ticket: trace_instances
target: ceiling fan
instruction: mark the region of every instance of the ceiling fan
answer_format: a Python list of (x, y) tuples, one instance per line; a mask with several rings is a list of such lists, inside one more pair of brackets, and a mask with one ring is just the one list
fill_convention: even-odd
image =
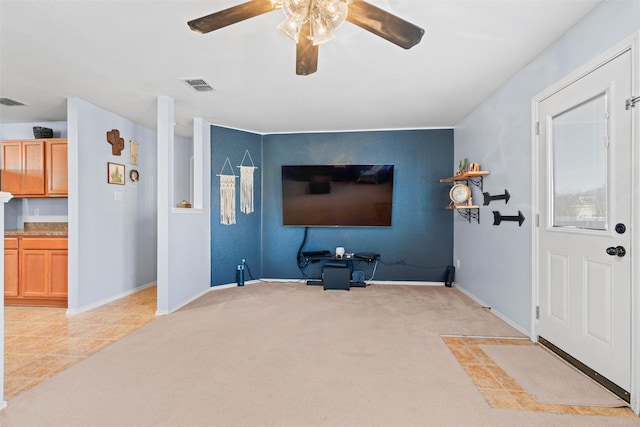
[(345, 20), (393, 43), (407, 50), (419, 43), (424, 33), (423, 29), (363, 0), (252, 0), (221, 11), (189, 21), (188, 25), (194, 31), (204, 34), (277, 9), (283, 9), (285, 20), (277, 27), (297, 43), (296, 54), (296, 75), (308, 75), (317, 71), (318, 53), (318, 45), (334, 38), (333, 30), (339, 27)]

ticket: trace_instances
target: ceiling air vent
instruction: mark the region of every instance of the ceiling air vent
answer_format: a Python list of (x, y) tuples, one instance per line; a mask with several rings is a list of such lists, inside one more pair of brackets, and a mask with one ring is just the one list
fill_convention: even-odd
[(0, 105), (9, 106), (24, 106), (25, 104), (15, 100), (8, 98), (3, 97), (1, 98), (0, 99)]
[(199, 92), (213, 91), (215, 89), (207, 83), (204, 79), (199, 78), (196, 78), (192, 79), (184, 79), (182, 80), (194, 89)]

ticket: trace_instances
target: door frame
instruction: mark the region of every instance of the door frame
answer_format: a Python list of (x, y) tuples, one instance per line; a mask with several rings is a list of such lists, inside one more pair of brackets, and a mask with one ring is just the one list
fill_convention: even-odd
[[(640, 95), (640, 31), (618, 43), (586, 64), (533, 97), (531, 102), (532, 120), (531, 132), (532, 148), (532, 206), (535, 217), (534, 225), (531, 229), (532, 235), (532, 287), (531, 326), (530, 337), (533, 342), (538, 342), (538, 323), (536, 314), (539, 303), (539, 261), (538, 257), (539, 243), (539, 212), (546, 207), (539, 206), (538, 169), (540, 165), (538, 160), (540, 135), (536, 135), (536, 124), (539, 120), (539, 105), (542, 101), (585, 76), (626, 51), (631, 51), (632, 73), (632, 93), (634, 97)], [(631, 249), (629, 253), (631, 260), (631, 385), (630, 389), (632, 410), (640, 416), (640, 286), (638, 282), (640, 275), (640, 233), (637, 229), (640, 224), (640, 203), (631, 201), (631, 223), (629, 228), (631, 235)], [(631, 177), (631, 194), (640, 194), (640, 103), (630, 110), (632, 116), (631, 145), (632, 166)]]

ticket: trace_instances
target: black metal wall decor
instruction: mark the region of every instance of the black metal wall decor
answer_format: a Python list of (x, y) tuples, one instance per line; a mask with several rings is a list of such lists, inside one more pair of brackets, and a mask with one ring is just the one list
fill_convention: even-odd
[(483, 192), (484, 200), (483, 206), (489, 205), (491, 201), (496, 200), (505, 200), (505, 205), (509, 200), (511, 196), (510, 196), (509, 192), (505, 189), (504, 194), (498, 195), (491, 195), (487, 192)]
[(497, 226), (501, 224), (501, 222), (505, 221), (509, 221), (518, 222), (520, 227), (521, 226), (525, 219), (525, 218), (521, 212), (522, 211), (518, 211), (518, 215), (516, 216), (505, 216), (501, 215), (499, 211), (493, 211), (494, 219), (493, 225)]

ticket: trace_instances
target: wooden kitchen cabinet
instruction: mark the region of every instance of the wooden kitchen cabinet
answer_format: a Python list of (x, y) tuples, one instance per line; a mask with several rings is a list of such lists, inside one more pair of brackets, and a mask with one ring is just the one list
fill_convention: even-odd
[(49, 282), (48, 297), (64, 298), (67, 301), (68, 291), (68, 250), (56, 250), (49, 252), (49, 270), (48, 274), (49, 278)]
[(46, 277), (48, 273), (47, 269), (48, 265), (48, 251), (42, 250), (30, 250), (26, 251), (22, 250), (20, 258), (21, 267), (20, 274), (21, 296), (26, 297), (47, 297), (47, 282)]
[(23, 174), (22, 169), (22, 143), (19, 141), (2, 141), (2, 168), (1, 175), (2, 191), (8, 192), (14, 194), (14, 195), (22, 192), (22, 178)]
[(31, 197), (67, 197), (68, 192), (67, 178), (68, 174), (67, 153), (67, 139), (56, 138), (55, 139), (21, 140), (2, 141), (2, 191), (9, 192), (18, 198)]
[[(67, 307), (68, 263), (67, 238), (55, 237), (22, 237), (18, 239), (19, 244), (17, 264), (18, 276), (16, 289), (10, 296), (5, 288), (5, 305), (29, 305)], [(9, 249), (5, 249), (5, 261), (7, 258)], [(7, 280), (7, 273), (5, 268), (5, 280)]]
[(4, 238), (4, 245), (5, 249), (4, 258), (4, 295), (7, 297), (18, 297), (19, 269), (18, 240), (17, 238)]
[(23, 141), (3, 141), (2, 146), (2, 191), (9, 192), (16, 196), (43, 196), (45, 192), (45, 177), (44, 166), (45, 154), (44, 150), (45, 144), (42, 140), (27, 140)]
[(68, 193), (68, 172), (67, 139), (53, 139), (46, 141), (45, 149), (46, 167), (46, 175), (47, 181), (46, 196), (51, 197), (67, 197)]

